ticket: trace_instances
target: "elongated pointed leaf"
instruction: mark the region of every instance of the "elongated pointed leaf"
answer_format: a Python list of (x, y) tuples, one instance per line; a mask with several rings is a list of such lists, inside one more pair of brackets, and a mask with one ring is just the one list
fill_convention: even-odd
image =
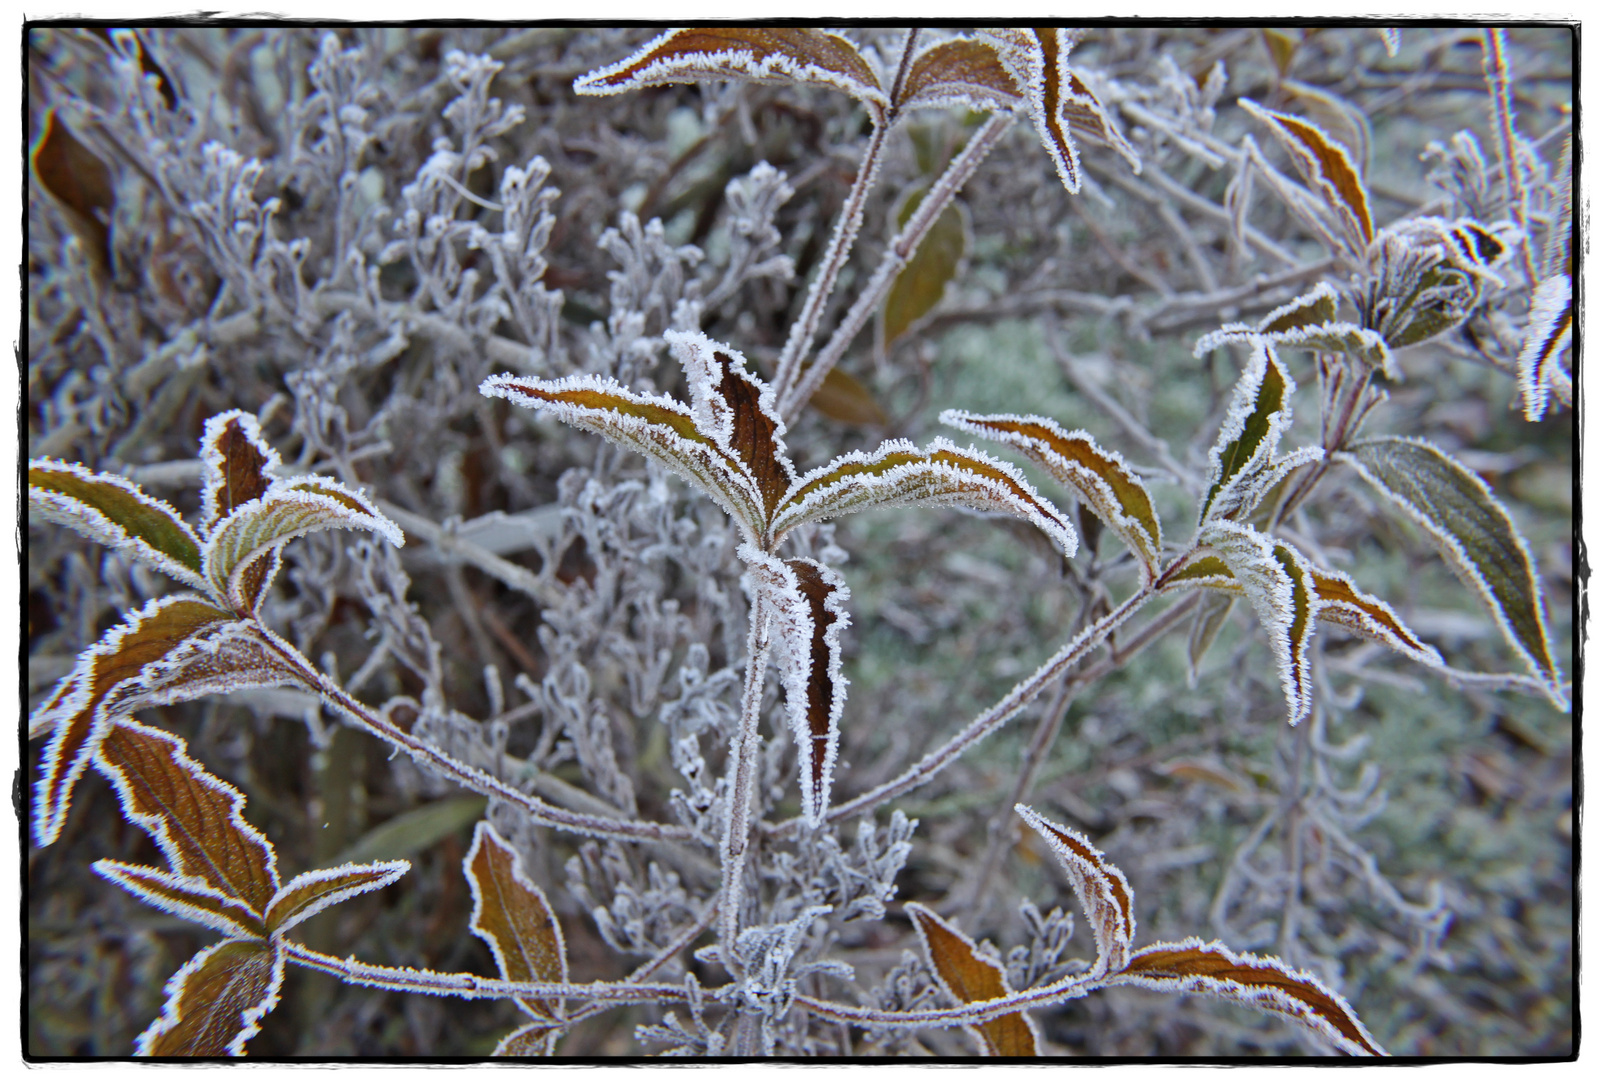
[(270, 933), (281, 934), (329, 907), (362, 893), (378, 889), (396, 881), (410, 869), (410, 863), (403, 860), (366, 864), (349, 864), (302, 873), (280, 888), (267, 905), (264, 914), (266, 928)]
[(1565, 274), (1555, 274), (1539, 284), (1534, 293), (1524, 344), (1518, 360), (1518, 376), (1527, 420), (1532, 422), (1542, 419), (1546, 410), (1552, 373), (1562, 353), (1571, 347), (1574, 322), (1574, 308), (1570, 278)]
[(152, 906), (232, 937), (266, 937), (266, 931), (260, 913), (241, 900), (218, 891), (199, 879), (182, 877), (153, 868), (103, 859), (94, 863), (92, 867), (95, 872), (119, 885)]
[(1337, 624), (1356, 634), (1384, 644), (1425, 665), (1442, 666), (1443, 660), (1435, 649), (1417, 637), (1402, 621), (1399, 615), (1385, 602), (1360, 590), (1348, 576), (1340, 572), (1315, 568), (1310, 572), (1318, 618)]
[[(960, 200), (953, 200), (940, 214), (921, 243), (897, 274), (886, 296), (880, 313), (881, 339), (887, 347), (935, 309), (943, 298), (948, 286), (960, 273), (970, 245), (970, 214)], [(914, 192), (902, 202), (897, 215), (897, 225), (904, 227), (915, 212), (924, 194), (921, 190)]]
[(245, 1043), (260, 1031), (259, 1022), (276, 1005), (283, 978), (284, 955), (280, 947), (257, 940), (226, 940), (197, 953), (165, 985), (167, 997), (161, 1016), (137, 1038), (136, 1053), (142, 1056), (243, 1056)]
[(1003, 65), (1025, 91), (1031, 116), (1041, 139), (1066, 189), (1076, 195), (1081, 185), (1079, 154), (1071, 133), (1067, 110), (1075, 97), (1066, 58), (1082, 32), (1053, 26), (986, 31), (982, 37), (995, 47)]
[(556, 1039), (560, 1032), (559, 1026), (538, 1021), (532, 1021), (515, 1030), (500, 1041), (492, 1052), (492, 1057), (546, 1057), (553, 1053)]
[(1238, 323), (1228, 324), (1203, 336), (1195, 346), (1195, 355), (1201, 356), (1231, 342), (1251, 343), (1260, 337), (1277, 345), (1345, 354), (1368, 366), (1381, 370), (1388, 378), (1399, 379), (1401, 372), (1393, 365), (1388, 345), (1379, 332), (1336, 319), (1337, 296), (1326, 282), (1318, 285), (1313, 291), (1274, 310), (1254, 328)]
[(1313, 701), (1309, 646), (1315, 629), (1316, 601), (1311, 568), (1294, 548), (1246, 525), (1228, 521), (1216, 521), (1201, 532), (1201, 540), (1217, 552), (1241, 585), (1256, 611), (1277, 662), (1288, 707), (1290, 724), (1296, 724), (1309, 713)]
[(1005, 513), (1020, 517), (1044, 531), (1069, 558), (1077, 551), (1076, 533), (1061, 511), (1035, 492), (1031, 485), (1011, 466), (970, 447), (962, 450), (943, 438), (936, 438), (922, 451), (906, 440), (888, 440), (870, 454), (855, 450), (799, 478), (776, 512), (771, 531), (776, 540), (801, 523), (833, 518), (872, 507), (907, 505), (950, 505), (983, 512)]
[(207, 583), (201, 572), (201, 541), (171, 505), (144, 494), (137, 485), (115, 474), (95, 472), (75, 463), (38, 459), (28, 462), (29, 508), (45, 519), (66, 526), (109, 548), (125, 550), (158, 570), (195, 589), (206, 591)]
[(1052, 420), (1042, 417), (1005, 414), (982, 416), (949, 409), (939, 416), (942, 423), (1013, 446), (1079, 497), (1113, 533), (1129, 547), (1139, 561), (1146, 581), (1153, 580), (1161, 561), (1162, 537), (1160, 522), (1145, 486), (1119, 453), (1100, 447), (1086, 431), (1066, 432)]
[(1202, 587), (1210, 589), (1220, 589), (1243, 596), (1244, 587), (1234, 576), (1226, 563), (1217, 555), (1196, 555), (1185, 559), (1182, 563), (1176, 563), (1161, 575), (1158, 586), (1164, 589), (1184, 589)]
[(651, 41), (627, 59), (583, 75), (573, 86), (578, 94), (612, 94), (647, 86), (714, 79), (749, 80), (823, 86), (842, 91), (881, 110), (889, 103), (874, 71), (851, 41), (837, 34), (801, 27), (719, 27), (673, 29)]
[(106, 164), (74, 135), (52, 107), (46, 114), (42, 131), (30, 152), (30, 166), (41, 187), (55, 199), (81, 243), (94, 268), (104, 276), (111, 273), (110, 221), (115, 209), (115, 192), (112, 175)]
[(106, 633), (101, 640), (80, 654), (74, 668), (30, 719), (30, 736), (53, 730), (53, 736), (45, 752), (35, 792), (34, 833), (40, 846), (50, 844), (58, 834), (70, 804), (71, 792), (117, 714), (107, 703), (108, 695), (128, 680), (141, 680), (146, 667), (160, 661), (194, 635), (231, 618), (229, 614), (193, 599), (179, 596), (152, 601)]
[(690, 395), (690, 414), (698, 431), (712, 440), (727, 455), (738, 461), (759, 496), (764, 523), (796, 479), (783, 440), (785, 429), (772, 388), (749, 371), (744, 356), (698, 332), (669, 331), (662, 336), (684, 369)]
[[(1310, 326), (1316, 326), (1334, 321), (1337, 313), (1338, 295), (1327, 282), (1320, 282), (1313, 290), (1273, 310), (1260, 321), (1256, 329), (1260, 333), (1267, 335), (1275, 334)], [(1197, 345), (1197, 353), (1211, 350), (1203, 350)]]
[(1249, 514), (1276, 482), (1292, 468), (1323, 456), (1320, 448), (1305, 448), (1283, 458), (1276, 453), (1279, 441), (1290, 425), (1293, 413), (1289, 402), (1296, 385), (1280, 362), (1269, 340), (1258, 335), (1251, 335), (1252, 354), (1239, 380), (1217, 439), (1209, 453), (1208, 491), (1202, 502), (1199, 519), (1202, 526), (1213, 519), (1236, 518)]
[(1285, 150), (1308, 185), (1321, 196), (1341, 226), (1347, 241), (1355, 252), (1364, 251), (1374, 238), (1374, 229), (1365, 185), (1347, 149), (1311, 121), (1265, 108), (1243, 97), (1239, 104), (1268, 127)]
[[(469, 926), (491, 949), (502, 978), (511, 981), (565, 983), (569, 975), (561, 927), (542, 891), (525, 876), (518, 853), (485, 821), (476, 826), (473, 843), (462, 865), (475, 901)], [(519, 999), (520, 1006), (537, 1021), (558, 1021), (565, 1014), (562, 1000)]]
[(1051, 822), (1023, 804), (1017, 804), (1013, 809), (1045, 839), (1065, 871), (1095, 934), (1098, 954), (1096, 962), (1086, 977), (1092, 980), (1120, 971), (1126, 966), (1137, 928), (1132, 891), (1124, 875), (1085, 837), (1070, 828)]
[[(995, 958), (979, 951), (973, 940), (922, 904), (911, 902), (904, 907), (918, 933), (926, 957), (941, 986), (958, 1002), (969, 1003), (1003, 997), (1009, 993), (1003, 965)], [(1034, 1056), (1038, 1054), (1038, 1040), (1033, 1019), (1024, 1011), (1020, 1010), (968, 1028), (981, 1038), (988, 1056)]]
[(1126, 968), (1109, 980), (1111, 985), (1133, 985), (1169, 993), (1197, 993), (1224, 998), (1286, 1016), (1314, 1030), (1345, 1052), (1361, 1055), (1385, 1055), (1383, 1048), (1373, 1039), (1349, 1003), (1308, 972), (1292, 970), (1280, 960), (1247, 953), (1234, 953), (1218, 942), (1205, 943), (1196, 937), (1175, 943), (1160, 943), (1141, 949), (1132, 956)]
[(209, 532), (219, 519), (227, 517), (236, 508), (264, 495), (274, 479), (270, 472), (280, 464), (278, 453), (261, 437), (258, 421), (254, 416), (241, 410), (232, 410), (213, 417), (207, 421), (201, 443), (202, 480), (201, 503), (201, 527)]
[(811, 559), (780, 560), (744, 544), (738, 554), (748, 564), (772, 614), (792, 734), (796, 744), (804, 815), (810, 824), (820, 825), (828, 807), (831, 781), (838, 751), (839, 729), (848, 683), (842, 672), (841, 631), (851, 623), (846, 607), (851, 592), (837, 573)]
[(1009, 111), (1025, 105), (1024, 90), (1002, 62), (992, 44), (968, 37), (938, 43), (922, 51), (914, 58), (903, 85), (899, 106), (903, 111), (914, 108), (960, 106), (987, 112)]
[(1135, 174), (1141, 173), (1142, 162), (1137, 152), (1122, 133), (1116, 121), (1091, 87), (1078, 73), (1069, 71), (1066, 82), (1063, 110), (1075, 131), (1089, 136), (1093, 141), (1106, 145), (1123, 157)]
[(337, 528), (362, 529), (377, 533), (399, 548), (404, 542), (400, 529), (364, 497), (328, 478), (303, 477), (275, 481), (263, 495), (239, 506), (216, 524), (204, 552), (203, 568), (210, 587), (239, 612), (255, 612), (268, 577), (256, 564), (290, 541), (311, 532)]
[(1341, 456), (1401, 512), (1424, 529), (1459, 576), (1473, 588), (1496, 619), (1509, 643), (1523, 658), (1558, 708), (1567, 708), (1559, 670), (1551, 654), (1539, 581), (1526, 544), (1511, 518), (1479, 476), (1435, 446), (1421, 439), (1391, 437), (1365, 440)]
[(222, 894), (240, 900), (256, 912), (263, 912), (278, 888), (275, 854), (271, 843), (243, 818), (244, 795), (208, 772), (186, 753), (182, 738), (126, 719), (115, 724), (103, 739), (96, 765), (117, 790), (125, 816), (149, 833), (177, 876), (199, 879)]
[(479, 389), (487, 396), (501, 397), (528, 408), (542, 409), (564, 423), (599, 434), (607, 440), (647, 456), (694, 484), (733, 517), (750, 541), (763, 536), (765, 517), (763, 497), (739, 460), (697, 429), (688, 406), (667, 397), (633, 393), (615, 381), (585, 374), (551, 381), (508, 375), (487, 378)]

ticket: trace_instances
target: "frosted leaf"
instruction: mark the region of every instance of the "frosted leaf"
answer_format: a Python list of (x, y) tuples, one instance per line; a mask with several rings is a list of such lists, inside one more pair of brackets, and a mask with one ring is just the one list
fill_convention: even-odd
[(1123, 873), (1083, 836), (1070, 828), (1051, 822), (1023, 804), (1017, 804), (1013, 809), (1045, 839), (1065, 871), (1095, 935), (1098, 957), (1087, 978), (1098, 979), (1124, 968), (1131, 952), (1136, 929), (1132, 892)]
[(1099, 446), (1085, 430), (1067, 432), (1047, 417), (1004, 414), (982, 416), (950, 409), (940, 414), (941, 423), (1012, 445), (1078, 496), (1136, 555), (1146, 581), (1153, 580), (1161, 561), (1162, 537), (1160, 522), (1144, 483), (1119, 454)]
[(984, 512), (1006, 513), (1024, 519), (1044, 531), (1069, 558), (1077, 551), (1077, 533), (1059, 510), (1039, 495), (1015, 468), (973, 448), (960, 449), (944, 438), (936, 438), (922, 451), (906, 440), (888, 440), (870, 454), (855, 450), (799, 478), (773, 516), (772, 533), (777, 539), (801, 523), (832, 518), (872, 507), (912, 505), (948, 505)]
[(1239, 379), (1217, 439), (1209, 453), (1208, 490), (1202, 501), (1199, 518), (1201, 526), (1212, 520), (1241, 517), (1251, 512), (1277, 481), (1297, 466), (1322, 459), (1321, 447), (1303, 448), (1282, 457), (1277, 452), (1279, 441), (1290, 425), (1293, 414), (1289, 401), (1296, 388), (1268, 339), (1252, 332), (1247, 335), (1253, 351)]
[(1427, 666), (1443, 666), (1443, 661), (1435, 648), (1422, 641), (1403, 622), (1393, 608), (1382, 600), (1360, 590), (1348, 576), (1340, 572), (1315, 568), (1310, 571), (1318, 618), (1338, 625), (1355, 634), (1381, 643)]
[(229, 939), (196, 953), (165, 985), (166, 999), (161, 1016), (136, 1039), (135, 1053), (141, 1056), (243, 1056), (245, 1043), (260, 1031), (259, 1021), (276, 1006), (282, 984), (285, 959), (283, 947), (256, 940)]
[(91, 866), (96, 873), (117, 884), (151, 906), (231, 937), (267, 937), (260, 913), (242, 900), (213, 888), (202, 880), (168, 873), (154, 868), (101, 859)]
[(1040, 137), (1066, 189), (1076, 195), (1081, 186), (1079, 154), (1071, 133), (1067, 110), (1075, 95), (1066, 56), (1082, 35), (1082, 31), (1047, 27), (1034, 29), (1011, 29), (984, 32), (984, 38), (994, 45), (1001, 61), (1016, 82), (1025, 88), (1030, 112)]
[(263, 495), (273, 481), (272, 473), (280, 463), (279, 455), (262, 437), (256, 416), (240, 410), (231, 410), (207, 419), (201, 442), (202, 485), (200, 522), (203, 530), (210, 532), (220, 518), (228, 516), (234, 509)]
[[(474, 899), (469, 928), (489, 946), (503, 979), (518, 982), (567, 983), (568, 977), (566, 950), (560, 925), (543, 892), (527, 878), (517, 851), (504, 841), (487, 821), (476, 824), (473, 842), (462, 864)], [(564, 1014), (563, 1000), (518, 999), (519, 1006), (536, 1021), (559, 1021)]]
[(1195, 993), (1224, 998), (1281, 1015), (1303, 1024), (1350, 1054), (1385, 1055), (1385, 1051), (1372, 1037), (1347, 1001), (1308, 972), (1294, 970), (1279, 959), (1246, 953), (1234, 953), (1219, 942), (1204, 943), (1196, 937), (1175, 943), (1159, 943), (1141, 949), (1131, 957), (1126, 968), (1110, 977), (1108, 985), (1131, 985), (1169, 993)]
[(1547, 408), (1548, 392), (1554, 376), (1560, 373), (1557, 367), (1560, 355), (1571, 347), (1574, 325), (1574, 309), (1571, 282), (1567, 274), (1555, 274), (1538, 284), (1533, 295), (1524, 343), (1517, 362), (1519, 383), (1526, 419), (1532, 422), (1542, 419)]
[[(979, 949), (970, 937), (923, 905), (916, 902), (905, 904), (905, 911), (910, 916), (930, 966), (942, 988), (959, 1003), (965, 1004), (1003, 997), (1011, 992), (1003, 964), (992, 955)], [(979, 1038), (986, 1056), (1034, 1056), (1038, 1054), (1037, 1024), (1027, 1011), (1019, 1010), (967, 1028)]]
[(1215, 520), (1202, 529), (1199, 539), (1218, 553), (1251, 602), (1266, 633), (1280, 673), (1292, 726), (1310, 713), (1313, 691), (1309, 645), (1315, 630), (1316, 601), (1313, 591), (1312, 569), (1298, 551), (1283, 542), (1238, 522)]
[(113, 474), (92, 471), (79, 464), (37, 458), (28, 462), (29, 509), (47, 520), (60, 524), (114, 550), (123, 550), (189, 587), (204, 591), (207, 583), (201, 573), (201, 540), (169, 504), (144, 494), (136, 484)]
[(748, 545), (741, 545), (737, 552), (749, 566), (764, 595), (779, 650), (790, 725), (797, 749), (804, 816), (813, 825), (821, 825), (828, 806), (831, 782), (838, 751), (839, 729), (848, 683), (842, 673), (841, 631), (851, 623), (845, 606), (851, 594), (840, 575), (812, 559), (779, 560)]
[(1365, 184), (1347, 149), (1311, 121), (1265, 108), (1246, 98), (1241, 98), (1239, 104), (1269, 128), (1308, 184), (1322, 198), (1341, 228), (1342, 237), (1353, 253), (1365, 250), (1375, 237)]
[(912, 60), (897, 104), (899, 109), (965, 107), (980, 111), (997, 112), (1022, 108), (1027, 103), (1023, 88), (1007, 68), (991, 43), (970, 37), (958, 37), (923, 48)]
[(646, 86), (716, 79), (737, 79), (821, 86), (840, 90), (880, 111), (889, 105), (876, 73), (852, 41), (840, 35), (804, 27), (725, 27), (676, 28), (654, 39), (626, 59), (591, 72), (576, 80), (573, 87), (578, 94), (613, 94)]
[(383, 887), (397, 880), (409, 870), (411, 864), (404, 859), (362, 864), (347, 863), (334, 867), (304, 872), (280, 888), (265, 907), (264, 916), (266, 927), (271, 933), (280, 935), (326, 909), (357, 895)]

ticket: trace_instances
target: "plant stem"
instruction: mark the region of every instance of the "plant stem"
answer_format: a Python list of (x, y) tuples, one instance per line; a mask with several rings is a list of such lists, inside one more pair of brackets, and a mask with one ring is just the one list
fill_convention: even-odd
[(1012, 123), (1011, 115), (998, 113), (992, 115), (951, 163), (919, 205), (912, 218), (890, 244), (872, 278), (812, 364), (791, 378), (792, 389), (779, 384), (779, 405), (786, 416), (793, 416), (812, 395), (881, 303), (894, 281), (945, 209)]
[(1484, 29), (1484, 72), (1492, 103), (1492, 118), (1495, 125), (1511, 214), (1522, 233), (1518, 245), (1523, 270), (1531, 289), (1538, 281), (1533, 259), (1527, 211), (1527, 195), (1523, 183), (1522, 171), (1516, 158), (1516, 139), (1511, 97), (1511, 68), (1505, 49), (1505, 33), (1502, 28)]
[(749, 615), (750, 623), (747, 642), (747, 666), (739, 726), (729, 752), (733, 770), (728, 787), (727, 825), (721, 850), (722, 888), (718, 902), (720, 950), (723, 966), (737, 978), (741, 973), (735, 947), (738, 930), (745, 857), (749, 844), (750, 804), (753, 793), (756, 756), (760, 742), (759, 727), (761, 699), (764, 684), (768, 638), (766, 604), (757, 590)]
[(555, 806), (522, 791), (478, 769), (455, 760), (439, 748), (400, 729), (349, 694), (312, 665), (299, 651), (257, 620), (256, 627), (268, 645), (305, 686), (364, 729), (401, 750), (419, 762), (433, 767), (467, 789), (515, 804), (525, 810), (537, 824), (598, 837), (629, 841), (667, 841), (692, 839), (692, 833), (686, 827), (573, 812)]
[[(826, 819), (831, 823), (842, 821), (925, 783), (954, 762), (970, 747), (997, 729), (1019, 712), (1056, 678), (1100, 644), (1109, 634), (1158, 594), (1150, 587), (1144, 587), (1067, 643), (1028, 678), (1019, 683), (998, 702), (973, 720), (948, 742), (931, 752), (897, 777), (829, 811)], [(795, 818), (775, 827), (774, 833), (787, 835), (800, 827), (803, 819)]]

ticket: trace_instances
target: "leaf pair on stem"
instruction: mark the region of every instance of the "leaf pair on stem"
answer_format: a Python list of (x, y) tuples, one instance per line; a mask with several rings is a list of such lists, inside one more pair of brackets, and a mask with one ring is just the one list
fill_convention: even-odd
[(73, 788), (115, 720), (149, 705), (189, 700), (212, 693), (303, 681), (296, 657), (258, 618), (261, 602), (278, 568), (281, 548), (293, 538), (329, 528), (365, 528), (400, 546), (402, 534), (365, 496), (329, 478), (277, 476), (278, 455), (262, 438), (254, 416), (234, 410), (210, 419), (202, 439), (202, 503), (199, 529), (192, 528), (169, 503), (150, 497), (123, 477), (49, 459), (29, 461), (29, 509), (142, 562), (195, 591), (156, 599), (131, 614), (80, 655), (73, 669), (29, 720), (30, 737), (53, 731), (35, 793), (33, 830), (39, 843), (48, 844), (61, 832)]

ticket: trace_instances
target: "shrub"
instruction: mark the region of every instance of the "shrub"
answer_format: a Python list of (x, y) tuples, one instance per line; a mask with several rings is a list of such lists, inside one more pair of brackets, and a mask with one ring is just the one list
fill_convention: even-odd
[(691, 29), (30, 28), (29, 337), (30, 1055), (910, 1055), (1567, 1054), (1571, 1045), (1571, 737), (1563, 656), (1571, 639), (1572, 34), (1570, 28), (943, 30)]

